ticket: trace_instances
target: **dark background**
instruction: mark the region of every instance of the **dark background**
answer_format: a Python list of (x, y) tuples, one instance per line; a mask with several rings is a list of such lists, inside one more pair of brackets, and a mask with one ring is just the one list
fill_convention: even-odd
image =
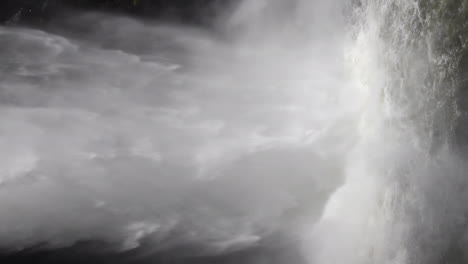
[(172, 249), (167, 251), (153, 252), (150, 246), (144, 246), (138, 249), (127, 252), (118, 253), (111, 250), (104, 244), (99, 242), (82, 242), (66, 248), (55, 249), (33, 248), (20, 251), (9, 254), (6, 252), (0, 255), (0, 263), (5, 264), (114, 264), (267, 264), (305, 264), (306, 260), (302, 257), (297, 248), (292, 245), (281, 243), (270, 245), (263, 245), (234, 252), (218, 255), (202, 255), (196, 256), (186, 252), (193, 252), (194, 248), (181, 247)]
[(3, 0), (0, 4), (0, 23), (6, 24), (17, 23), (42, 24), (48, 22), (50, 18), (63, 13), (70, 9), (118, 13), (123, 13), (128, 15), (180, 22), (185, 23), (206, 24), (216, 17), (219, 11), (227, 6), (240, 1), (226, 0)]

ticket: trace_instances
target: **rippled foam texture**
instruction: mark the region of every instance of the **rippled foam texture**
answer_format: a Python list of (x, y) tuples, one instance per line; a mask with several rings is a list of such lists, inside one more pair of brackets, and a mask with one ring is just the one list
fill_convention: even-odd
[(72, 13), (52, 19), (45, 30), (11, 26), (0, 27), (0, 244), (7, 262), (64, 263), (225, 263), (355, 264), (376, 263), (412, 264), (459, 263), (465, 262), (467, 181), (463, 137), (465, 114), (462, 66), (466, 43), (464, 27), (467, 5), (466, 1), (368, 0), (356, 1), (334, 0), (245, 0), (215, 23), (215, 30), (136, 19), (123, 16), (88, 12)]

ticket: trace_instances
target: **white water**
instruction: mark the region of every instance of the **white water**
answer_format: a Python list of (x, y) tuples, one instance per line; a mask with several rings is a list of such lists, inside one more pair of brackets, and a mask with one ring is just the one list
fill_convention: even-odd
[[(442, 76), (426, 86), (432, 67), (445, 58), (430, 48), (439, 27), (418, 36), (411, 29), (416, 2), (408, 1), (364, 1), (360, 7), (341, 1), (315, 1), (246, 0), (218, 23), (222, 36), (187, 27), (164, 25), (99, 14), (86, 14), (59, 21), (54, 33), (18, 28), (0, 28), (0, 116), (0, 213), (0, 247), (21, 248), (45, 242), (54, 247), (63, 247), (81, 240), (103, 240), (118, 244), (123, 251), (137, 247), (146, 238), (155, 250), (190, 244), (198, 247), (201, 255), (222, 254), (266, 243), (277, 234), (298, 241), (307, 261), (314, 264), (349, 263), (437, 263), (463, 225), (465, 194), (456, 188), (465, 184), (463, 166), (449, 145), (451, 115), (451, 87), (444, 89)], [(440, 105), (441, 111), (433, 110), (433, 105)], [(442, 119), (450, 125), (437, 124)]]

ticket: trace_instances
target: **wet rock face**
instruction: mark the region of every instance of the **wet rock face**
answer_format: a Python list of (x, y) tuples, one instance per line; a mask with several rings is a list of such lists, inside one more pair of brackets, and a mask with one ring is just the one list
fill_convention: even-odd
[(189, 1), (183, 0), (4, 0), (0, 5), (0, 22), (5, 23), (43, 23), (53, 16), (62, 13), (64, 9), (74, 9), (98, 11), (124, 13), (136, 16), (150, 17), (159, 19), (190, 23), (207, 23), (212, 19), (223, 6), (236, 1), (226, 0), (193, 0)]

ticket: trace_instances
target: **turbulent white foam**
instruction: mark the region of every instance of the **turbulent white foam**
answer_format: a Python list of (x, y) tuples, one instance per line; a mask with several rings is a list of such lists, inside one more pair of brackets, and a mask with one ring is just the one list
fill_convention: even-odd
[(466, 208), (462, 201), (466, 199), (466, 192), (459, 187), (467, 184), (461, 159), (450, 144), (456, 105), (453, 96), (457, 84), (453, 70), (457, 60), (455, 47), (448, 51), (434, 49), (451, 25), (437, 22), (449, 9), (444, 3), (411, 1), (363, 1), (353, 8), (350, 46), (346, 54), (354, 77), (356, 90), (361, 96), (363, 108), (360, 117), (358, 133), (359, 139), (348, 159), (345, 184), (332, 195), (319, 222), (313, 226), (308, 242), (312, 263), (440, 263), (446, 261), (462, 262), (462, 256), (455, 252), (462, 241)]
[(241, 40), (227, 41), (196, 29), (149, 23), (98, 14), (84, 14), (58, 23), (54, 34), (41, 31), (16, 28), (0, 28), (2, 65), (0, 137), (2, 141), (1, 177), (0, 206), (0, 246), (20, 248), (44, 242), (55, 247), (65, 246), (81, 240), (102, 240), (120, 244), (123, 250), (135, 248), (146, 238), (156, 249), (185, 245), (195, 245), (204, 249), (199, 254), (219, 254), (258, 245), (275, 233), (295, 233), (305, 216), (318, 215), (328, 194), (341, 182), (342, 153), (352, 142), (351, 130), (354, 106), (347, 103), (346, 78), (340, 63), (341, 57), (334, 54), (340, 44), (318, 50), (308, 45), (325, 47), (325, 39), (312, 43), (285, 42), (272, 45)]
[[(136, 249), (145, 238), (157, 248), (196, 244), (204, 254), (220, 254), (258, 245), (277, 232), (299, 238), (310, 263), (433, 263), (443, 253), (462, 221), (465, 193), (455, 191), (463, 183), (463, 167), (448, 143), (448, 135), (433, 128), (439, 117), (451, 117), (429, 109), (432, 103), (452, 100), (435, 92), (441, 85), (423, 86), (438, 55), (431, 48), (432, 38), (410, 31), (416, 9), (413, 1), (389, 3), (377, 0), (345, 5), (345, 1), (264, 1), (246, 0), (222, 23), (223, 38), (194, 28), (156, 24), (98, 14), (84, 14), (60, 22), (53, 33), (16, 28), (0, 28), (0, 119), (0, 246), (21, 248), (43, 242), (60, 247), (82, 240), (103, 240), (119, 244), (122, 250)], [(419, 48), (411, 48), (411, 41), (417, 42)]]

